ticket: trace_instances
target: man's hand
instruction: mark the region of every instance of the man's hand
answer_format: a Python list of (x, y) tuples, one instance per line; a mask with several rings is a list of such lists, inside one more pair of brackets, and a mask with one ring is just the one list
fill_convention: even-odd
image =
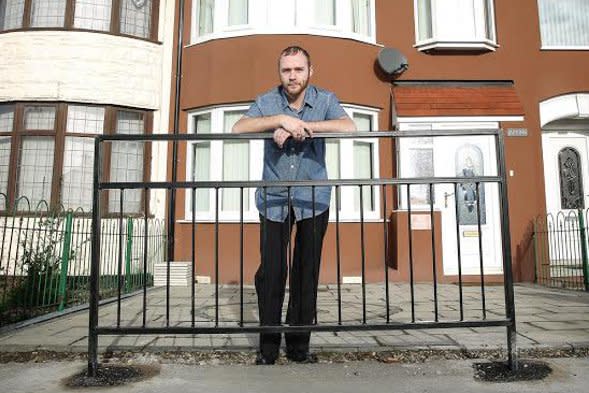
[(282, 128), (278, 128), (274, 131), (273, 135), (273, 139), (276, 144), (281, 148), (283, 147), (286, 140), (290, 137), (291, 137), (291, 133), (290, 133)]
[(295, 140), (300, 141), (304, 140), (308, 136), (312, 136), (312, 131), (307, 123), (299, 119), (286, 115), (282, 115), (280, 121), (280, 127), (291, 134)]

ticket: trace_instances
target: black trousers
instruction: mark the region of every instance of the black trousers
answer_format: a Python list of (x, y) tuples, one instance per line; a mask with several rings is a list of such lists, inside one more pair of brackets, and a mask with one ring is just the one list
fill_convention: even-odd
[[(261, 263), (255, 275), (255, 283), (258, 299), (260, 325), (280, 325), (287, 277), (289, 271), (288, 260), (288, 246), (292, 228), (296, 224), (295, 243), (289, 282), (290, 289), (286, 320), (289, 325), (309, 325), (313, 323), (316, 315), (316, 303), (319, 271), (323, 239), (328, 225), (329, 210), (312, 218), (302, 220), (295, 223), (293, 211), (283, 223), (267, 220), (260, 215), (260, 241)], [(277, 359), (282, 335), (278, 333), (260, 333), (260, 351), (266, 359)], [(287, 352), (307, 352), (309, 348), (310, 332), (286, 333), (285, 337)]]

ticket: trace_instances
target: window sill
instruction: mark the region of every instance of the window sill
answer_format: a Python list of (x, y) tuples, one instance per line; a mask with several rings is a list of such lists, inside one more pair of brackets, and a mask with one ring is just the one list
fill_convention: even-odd
[(413, 46), (417, 49), (424, 52), (429, 51), (474, 51), (472, 52), (481, 51), (495, 51), (499, 46), (494, 42), (489, 40), (471, 41), (454, 41), (432, 40), (428, 40), (416, 44)]
[(543, 46), (539, 49), (542, 51), (589, 51), (589, 46)]
[(5, 34), (23, 32), (37, 32), (42, 31), (65, 32), (70, 32), (74, 33), (76, 32), (89, 33), (104, 34), (124, 38), (134, 39), (159, 45), (163, 42), (149, 38), (120, 33), (114, 33), (110, 31), (95, 30), (76, 28), (50, 27), (32, 27), (30, 28), (24, 28), (5, 30), (0, 30), (0, 35)]
[(285, 28), (255, 29), (251, 28), (230, 30), (208, 34), (202, 37), (192, 37), (191, 43), (184, 47), (189, 47), (207, 42), (225, 38), (242, 37), (257, 35), (295, 35), (299, 34), (339, 38), (348, 39), (376, 46), (383, 47), (383, 45), (376, 43), (374, 36), (367, 36), (350, 32), (343, 32), (337, 29), (315, 28), (309, 27), (307, 28)]

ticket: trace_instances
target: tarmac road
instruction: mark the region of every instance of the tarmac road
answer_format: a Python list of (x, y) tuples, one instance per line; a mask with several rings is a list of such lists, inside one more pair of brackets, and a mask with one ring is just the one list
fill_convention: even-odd
[(12, 363), (0, 364), (0, 392), (13, 393), (47, 393), (72, 391), (89, 392), (159, 392), (204, 392), (209, 393), (242, 392), (303, 393), (307, 392), (332, 393), (392, 392), (396, 393), (409, 392), (413, 393), (432, 392), (472, 393), (499, 392), (549, 392), (586, 393), (589, 385), (589, 358), (558, 358), (544, 360), (554, 371), (546, 379), (539, 381), (500, 383), (479, 382), (474, 379), (473, 360), (439, 360), (410, 364), (400, 363), (388, 364), (372, 361), (306, 365), (290, 364), (271, 366), (235, 365), (209, 365), (203, 366), (167, 364), (153, 364), (161, 369), (159, 374), (142, 381), (123, 386), (103, 388), (80, 388), (72, 390), (63, 385), (61, 381), (85, 369), (85, 362), (73, 361), (38, 363)]

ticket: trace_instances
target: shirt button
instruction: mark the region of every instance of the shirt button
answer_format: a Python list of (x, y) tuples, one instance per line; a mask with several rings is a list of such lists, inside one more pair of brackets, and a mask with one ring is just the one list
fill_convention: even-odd
[(292, 151), (290, 152), (292, 152), (296, 151), (295, 150), (294, 146), (293, 148), (292, 146), (290, 150)]
[(290, 167), (292, 169), (294, 169), (294, 165), (291, 164)]

